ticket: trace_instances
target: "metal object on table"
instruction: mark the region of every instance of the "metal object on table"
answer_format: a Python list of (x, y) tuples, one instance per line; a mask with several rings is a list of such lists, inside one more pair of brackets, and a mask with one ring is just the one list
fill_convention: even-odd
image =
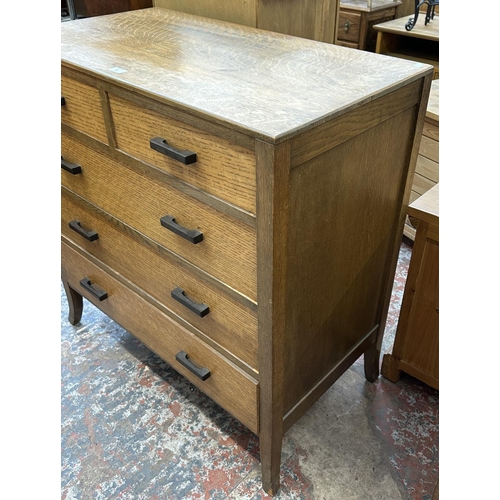
[(76, 13), (73, 0), (67, 0), (65, 1), (66, 7), (66, 11), (68, 15), (66, 16), (61, 16), (61, 21), (64, 21), (75, 20), (77, 16)]
[(425, 26), (434, 18), (436, 5), (439, 5), (439, 0), (425, 0), (421, 1), (419, 0), (415, 0), (415, 17), (410, 18), (406, 24), (405, 23), (405, 28), (407, 31), (411, 31), (417, 22), (419, 14), (420, 7), (425, 4), (427, 5), (427, 9), (425, 17)]

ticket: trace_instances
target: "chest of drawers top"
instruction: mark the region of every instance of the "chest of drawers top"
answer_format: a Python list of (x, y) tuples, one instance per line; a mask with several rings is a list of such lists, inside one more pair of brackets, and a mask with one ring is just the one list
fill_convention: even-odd
[(61, 52), (62, 64), (167, 104), (272, 143), (278, 142), (396, 89), (422, 76), (427, 70), (426, 65), (345, 48), (157, 8), (152, 8), (64, 23), (61, 29)]

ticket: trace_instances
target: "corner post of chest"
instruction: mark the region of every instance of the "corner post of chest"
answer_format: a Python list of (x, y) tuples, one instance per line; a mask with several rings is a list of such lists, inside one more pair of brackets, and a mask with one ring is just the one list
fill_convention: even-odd
[(259, 400), (259, 434), (263, 489), (270, 495), (275, 495), (279, 487), (279, 481), (283, 433), (284, 369), (284, 353), (286, 322), (287, 237), (288, 233), (289, 201), (290, 147), (289, 141), (276, 145), (256, 140), (257, 229), (257, 283), (260, 399)]

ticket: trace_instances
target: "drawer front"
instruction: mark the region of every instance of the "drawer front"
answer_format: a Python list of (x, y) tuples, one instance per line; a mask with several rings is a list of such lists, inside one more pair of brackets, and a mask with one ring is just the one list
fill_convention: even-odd
[[(120, 98), (110, 96), (110, 103), (118, 149), (136, 158), (162, 169), (179, 178), (217, 197), (253, 213), (256, 211), (255, 164), (255, 157), (252, 151), (178, 121), (171, 119), (152, 111), (142, 108)], [(163, 153), (151, 148), (150, 140), (156, 138), (165, 140), (169, 146), (178, 150), (196, 153), (195, 163), (186, 164)]]
[(61, 122), (106, 144), (108, 143), (104, 119), (101, 106), (101, 102), (99, 92), (97, 89), (73, 79), (62, 76), (61, 85), (61, 95), (64, 99), (64, 103), (61, 107)]
[[(62, 154), (65, 160), (82, 166), (82, 174), (73, 175), (62, 169), (62, 184), (71, 190), (192, 263), (256, 302), (256, 238), (255, 229), (192, 198), (170, 186), (150, 179), (123, 166), (105, 155), (92, 150), (74, 139), (62, 134)], [(203, 241), (195, 244), (163, 226), (159, 220), (166, 216), (173, 216), (177, 224), (190, 230), (200, 231), (203, 235)]]
[(344, 12), (340, 11), (339, 15), (337, 37), (340, 40), (348, 42), (357, 43), (359, 42), (361, 15), (359, 14), (348, 12)]
[[(84, 257), (80, 253), (63, 243), (61, 252), (63, 278), (69, 285), (135, 336), (148, 347), (254, 432), (258, 433), (257, 399), (258, 385), (256, 381), (244, 373), (209, 346), (164, 314), (158, 309)], [(211, 375), (203, 381), (182, 365), (175, 357), (182, 350), (196, 366), (207, 368)], [(107, 292), (107, 298), (100, 301), (79, 283), (84, 279), (90, 280), (91, 286)]]
[[(251, 367), (257, 370), (257, 325), (256, 314), (192, 272), (188, 266), (182, 266), (177, 262), (146, 247), (147, 242), (141, 239), (141, 235), (132, 236), (132, 232), (107, 214), (100, 213), (95, 207), (84, 203), (71, 193), (67, 194), (63, 191), (61, 206), (61, 230), (64, 235), (144, 290), (159, 302), (229, 351)], [(187, 297), (199, 304), (205, 304), (209, 309), (197, 314), (182, 303), (172, 297), (172, 291), (182, 288)], [(80, 225), (75, 227), (74, 221), (78, 221)], [(82, 234), (80, 228), (87, 232)]]

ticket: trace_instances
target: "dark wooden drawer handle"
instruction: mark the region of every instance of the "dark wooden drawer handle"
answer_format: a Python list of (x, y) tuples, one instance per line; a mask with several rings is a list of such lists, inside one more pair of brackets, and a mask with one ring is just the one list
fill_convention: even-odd
[(90, 279), (86, 278), (85, 278), (81, 280), (80, 281), (80, 285), (100, 301), (104, 300), (108, 297), (107, 292), (96, 287), (91, 283)]
[(173, 216), (167, 215), (160, 219), (161, 225), (171, 231), (189, 241), (194, 244), (196, 244), (203, 241), (203, 233), (198, 230), (194, 230), (188, 229), (178, 224)]
[(211, 374), (207, 368), (202, 368), (198, 367), (189, 360), (188, 356), (185, 351), (181, 351), (176, 354), (176, 360), (182, 365), (194, 374), (203, 381), (209, 378)]
[(186, 165), (194, 163), (197, 161), (197, 154), (194, 152), (186, 150), (181, 150), (173, 147), (168, 144), (166, 140), (160, 137), (150, 139), (150, 147), (155, 150), (165, 155)]
[(206, 316), (210, 311), (209, 306), (203, 303), (197, 303), (193, 301), (185, 295), (185, 292), (182, 288), (178, 287), (171, 291), (171, 296), (176, 300), (182, 304), (187, 308), (201, 317)]
[(80, 165), (68, 162), (61, 157), (61, 168), (70, 173), (74, 175), (82, 173), (82, 168)]
[(62, 95), (61, 97), (61, 106), (64, 106), (66, 103), (65, 99)]
[(80, 235), (82, 236), (89, 241), (94, 241), (98, 239), (99, 238), (98, 233), (92, 230), (86, 230), (81, 226), (81, 222), (77, 220), (72, 220), (74, 221), (69, 222), (69, 227)]

